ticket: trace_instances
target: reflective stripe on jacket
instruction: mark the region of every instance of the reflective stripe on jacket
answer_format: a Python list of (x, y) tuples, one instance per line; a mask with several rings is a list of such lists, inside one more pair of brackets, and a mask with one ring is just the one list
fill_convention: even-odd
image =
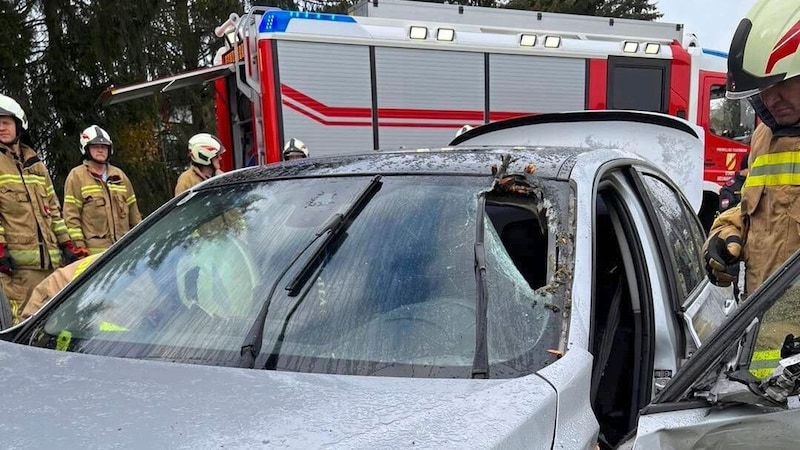
[(756, 129), (751, 139), (750, 170), (742, 190), (741, 208), (747, 233), (745, 239), (743, 258), (746, 262), (746, 291), (752, 293), (775, 270), (787, 260), (800, 246), (800, 137), (792, 136), (773, 137), (771, 130), (763, 124)]
[(16, 157), (10, 147), (0, 144), (0, 243), (4, 243), (16, 267), (22, 269), (48, 270), (60, 266), (62, 257), (58, 244), (69, 240), (66, 225), (61, 216), (61, 209), (49, 174), (44, 164), (30, 147), (20, 145), (20, 158)]
[(92, 254), (104, 251), (142, 220), (134, 191), (128, 178), (124, 172), (115, 166), (107, 165), (107, 181), (92, 173), (87, 162), (71, 170), (67, 178), (65, 186), (64, 209), (64, 216), (70, 236), (77, 246), (86, 247)]

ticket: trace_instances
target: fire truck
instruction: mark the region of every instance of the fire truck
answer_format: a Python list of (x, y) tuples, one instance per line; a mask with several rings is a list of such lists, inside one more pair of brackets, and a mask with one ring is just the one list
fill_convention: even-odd
[(397, 0), (366, 0), (354, 6), (348, 15), (302, 12), (256, 7), (241, 17), (235, 13), (214, 32), (226, 42), (215, 56), (213, 66), (132, 86), (107, 89), (101, 97), (101, 103), (112, 104), (144, 96), (172, 91), (195, 83), (214, 83), (218, 135), (229, 151), (221, 165), (226, 169), (280, 161), (283, 144), (290, 138), (299, 138), (307, 144), (312, 157), (377, 149), (433, 147), (447, 146), (462, 125), (477, 125), (527, 114), (590, 109), (626, 109), (659, 112), (687, 119), (705, 129), (704, 212), (707, 220), (716, 208), (718, 188), (732, 176), (748, 150), (749, 137), (755, 126), (755, 113), (747, 102), (725, 99), (726, 54), (704, 48), (678, 24)]

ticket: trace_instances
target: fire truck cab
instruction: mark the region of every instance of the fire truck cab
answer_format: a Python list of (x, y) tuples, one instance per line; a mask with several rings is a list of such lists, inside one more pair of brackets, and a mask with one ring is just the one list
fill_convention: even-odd
[(445, 147), (464, 124), (474, 126), (523, 115), (565, 111), (608, 109), (653, 111), (685, 118), (705, 130), (704, 169), (704, 202), (699, 215), (707, 227), (716, 211), (718, 190), (734, 173), (748, 149), (749, 137), (755, 126), (755, 113), (747, 102), (725, 99), (726, 53), (701, 48), (695, 35), (687, 35), (679, 24), (395, 0), (363, 0), (346, 15), (290, 11), (255, 7), (242, 17), (235, 14), (214, 31), (226, 41), (209, 68), (134, 86), (107, 89), (102, 98), (107, 105), (159, 92), (164, 93), (197, 82), (214, 82), (219, 136), (229, 150), (222, 167), (228, 169), (279, 161), (284, 143), (292, 137), (306, 142), (312, 157), (377, 149)]

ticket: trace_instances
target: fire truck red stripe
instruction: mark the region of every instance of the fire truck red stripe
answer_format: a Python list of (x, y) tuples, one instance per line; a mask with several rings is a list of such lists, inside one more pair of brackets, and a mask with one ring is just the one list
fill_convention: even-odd
[[(325, 126), (339, 126), (362, 127), (368, 127), (372, 125), (371, 122), (352, 120), (330, 120), (316, 115), (312, 112), (290, 102), (284, 100), (283, 105)], [(379, 127), (404, 128), (439, 128), (452, 129), (458, 126), (451, 123), (431, 123), (395, 122), (387, 120), (379, 120)], [(514, 117), (511, 113), (502, 113), (497, 120)]]
[[(459, 121), (474, 124), (479, 124), (483, 122), (483, 111), (455, 110), (412, 109), (400, 108), (379, 108), (378, 113), (379, 119), (410, 119), (433, 120), (446, 120)], [(281, 92), (283, 96), (327, 118), (348, 119), (357, 118), (364, 119), (371, 118), (371, 110), (367, 107), (335, 107), (326, 105), (311, 97), (285, 84), (281, 84)], [(490, 114), (491, 121), (532, 114), (528, 112), (518, 112), (496, 111)], [(443, 124), (442, 127), (452, 127), (452, 124)], [(406, 126), (425, 126), (415, 124), (405, 125)], [(384, 122), (379, 125), (385, 126)], [(396, 124), (391, 126), (401, 126)]]

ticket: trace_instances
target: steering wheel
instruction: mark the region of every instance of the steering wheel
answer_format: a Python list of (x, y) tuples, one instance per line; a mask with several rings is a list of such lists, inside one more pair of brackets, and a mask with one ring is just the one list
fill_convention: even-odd
[(225, 239), (198, 240), (196, 245), (190, 248), (179, 260), (176, 266), (176, 277), (179, 299), (187, 308), (194, 304), (211, 316), (228, 317), (246, 315), (250, 310), (258, 282), (257, 273), (248, 252), (239, 239), (233, 237)]

